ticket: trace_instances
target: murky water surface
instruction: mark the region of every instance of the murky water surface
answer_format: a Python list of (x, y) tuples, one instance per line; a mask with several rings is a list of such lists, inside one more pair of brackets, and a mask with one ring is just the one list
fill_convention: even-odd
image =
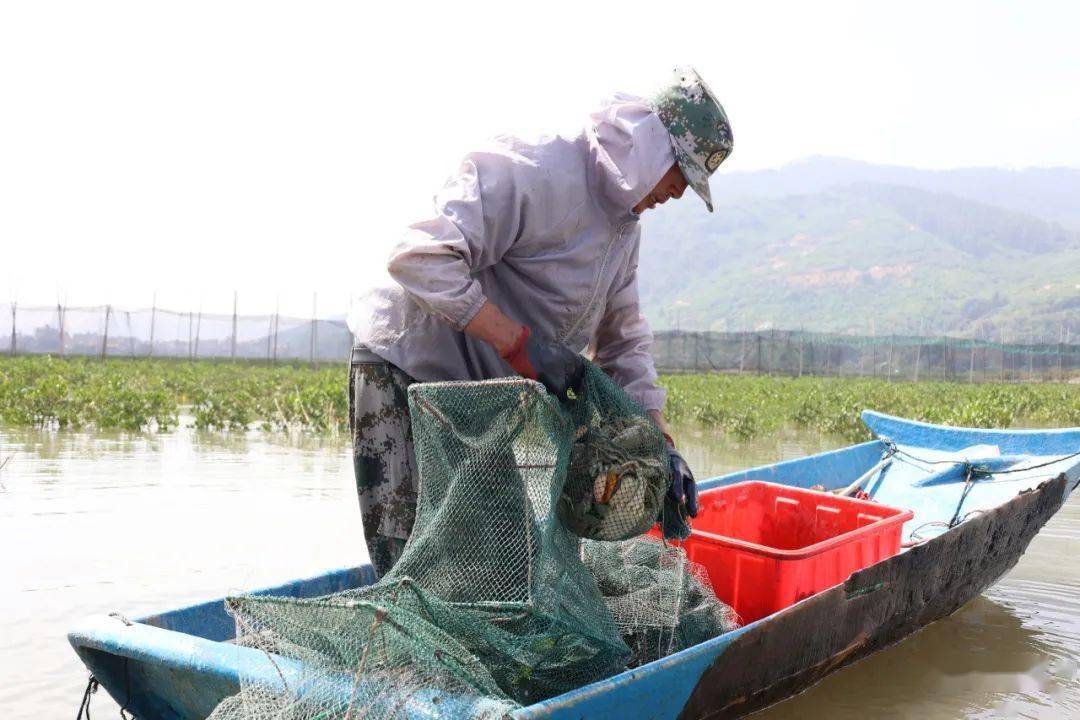
[[(0, 666), (0, 714), (5, 718), (73, 717), (87, 676), (65, 639), (66, 630), (82, 616), (113, 611), (135, 616), (361, 562), (366, 558), (347, 445), (331, 440), (286, 441), (258, 436), (226, 438), (183, 430), (159, 436), (94, 434), (0, 429), (0, 457), (12, 457), (0, 476)], [(1034, 541), (1016, 569), (995, 587), (953, 616), (896, 645), (830, 677), (806, 693), (759, 714), (755, 718), (915, 718), (1080, 717), (1080, 498), (1074, 496)], [(842, 442), (794, 432), (742, 444), (685, 428), (680, 434), (689, 461), (701, 477), (841, 446)], [(94, 717), (117, 717), (117, 708), (102, 691), (94, 699)]]

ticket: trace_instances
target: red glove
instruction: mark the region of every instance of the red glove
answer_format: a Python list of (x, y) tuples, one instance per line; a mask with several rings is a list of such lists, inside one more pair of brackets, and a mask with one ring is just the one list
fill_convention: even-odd
[(531, 333), (530, 327), (523, 325), (512, 347), (500, 356), (521, 376), (533, 380), (537, 380), (537, 372), (530, 362), (526, 348), (526, 344)]

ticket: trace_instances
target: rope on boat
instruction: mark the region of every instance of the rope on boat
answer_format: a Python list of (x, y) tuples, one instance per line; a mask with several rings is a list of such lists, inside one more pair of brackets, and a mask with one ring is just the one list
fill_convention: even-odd
[[(77, 715), (76, 720), (91, 720), (91, 698), (96, 693), (100, 686), (99, 681), (91, 674), (82, 698)], [(127, 697), (124, 706), (120, 708), (120, 716), (122, 720), (136, 720), (135, 716), (127, 711), (127, 705), (130, 700), (130, 680), (127, 670), (128, 659), (125, 658), (124, 668), (125, 680), (125, 685)]]
[(959, 519), (961, 509), (967, 497), (975, 483), (975, 467), (968, 465), (966, 474), (964, 487), (959, 499), (953, 515), (948, 524), (950, 529), (963, 522)]
[(127, 708), (131, 698), (130, 678), (128, 664), (129, 666), (129, 658), (125, 656), (124, 661), (125, 698), (125, 702), (120, 709), (120, 716), (122, 720), (135, 720), (134, 714), (128, 714)]
[[(930, 521), (922, 524), (913, 529), (910, 535), (910, 539), (902, 544), (902, 547), (913, 547), (922, 544), (933, 538), (921, 536), (921, 531), (930, 527), (939, 527), (946, 530), (951, 529), (950, 525), (943, 521)], [(957, 524), (961, 524), (967, 521), (971, 517), (983, 514), (985, 510), (977, 509), (967, 513), (961, 518)]]
[[(991, 471), (987, 468), (976, 465), (967, 460), (928, 460), (901, 449), (890, 438), (879, 436), (878, 439), (885, 444), (887, 454), (899, 456), (903, 463), (904, 457), (908, 458), (907, 463), (918, 467), (915, 463), (926, 465), (941, 465), (946, 464), (956, 466), (961, 465), (966, 468), (965, 483), (952, 517), (948, 523), (937, 521), (927, 522), (913, 530), (904, 546), (918, 545), (926, 541), (917, 533), (924, 528), (935, 526), (951, 529), (964, 522), (973, 515), (982, 513), (982, 510), (974, 510), (961, 517), (960, 512), (971, 490), (977, 482), (990, 483), (997, 481), (989, 479), (995, 476), (1029, 471), (1042, 468), (1080, 456), (1080, 451), (1055, 458), (1038, 464), (1004, 470)], [(1080, 480), (1071, 488), (1074, 492), (1080, 485)], [(926, 472), (930, 472), (929, 468), (921, 467)]]
[[(886, 437), (880, 435), (878, 439), (885, 444), (887, 452), (908, 458), (908, 463), (917, 467), (916, 463), (927, 465), (939, 465), (944, 464), (955, 465), (965, 465), (968, 470), (968, 480), (972, 479), (982, 482), (994, 482), (986, 478), (998, 475), (1003, 475), (1029, 471), (1046, 467), (1074, 458), (1080, 457), (1080, 450), (1037, 464), (1003, 470), (992, 471), (966, 460), (929, 460), (916, 456), (905, 450), (900, 449), (893, 441)], [(1080, 479), (1072, 489), (1073, 490), (1080, 486)], [(928, 468), (919, 468), (928, 472)]]
[(91, 673), (80, 704), (76, 720), (91, 720), (90, 709), (91, 696), (95, 694), (99, 686), (97, 679)]
[(1080, 450), (1071, 454), (1063, 456), (1047, 462), (1036, 465), (1013, 469), (996, 471), (988, 474), (996, 475), (997, 474), (1006, 474), (1025, 471), (1044, 467), (1066, 460), (1077, 457), (1080, 457)]
[[(1038, 469), (1080, 456), (1080, 450), (1073, 453), (1055, 458), (1038, 464), (1004, 470), (989, 471), (980, 469), (977, 465), (970, 466), (981, 474), (990, 475), (1010, 474)], [(950, 465), (971, 464), (966, 460), (941, 460), (933, 461), (918, 457), (893, 445), (891, 441), (881, 438), (881, 440), (894, 448), (897, 455), (904, 456), (919, 463), (927, 465), (950, 464)]]

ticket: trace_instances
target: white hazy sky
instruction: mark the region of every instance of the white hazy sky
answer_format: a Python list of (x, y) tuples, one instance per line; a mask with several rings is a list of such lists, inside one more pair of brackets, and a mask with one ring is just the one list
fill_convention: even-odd
[(240, 292), (240, 312), (271, 312), (279, 295), (283, 312), (310, 313), (312, 292), (319, 291), (321, 313), (344, 312), (348, 296), (371, 283), (402, 226), (424, 214), (436, 189), (474, 142), (497, 132), (525, 132), (579, 125), (597, 100), (613, 90), (647, 92), (676, 64), (694, 64), (721, 98), (734, 125), (737, 149), (721, 171), (771, 167), (815, 153), (921, 167), (1080, 165), (1080, 4), (1068, 2), (609, 2), (389, 3), (339, 2), (58, 2), (0, 3), (0, 302), (94, 304), (148, 306), (156, 290), (159, 306), (229, 310), (233, 289)]

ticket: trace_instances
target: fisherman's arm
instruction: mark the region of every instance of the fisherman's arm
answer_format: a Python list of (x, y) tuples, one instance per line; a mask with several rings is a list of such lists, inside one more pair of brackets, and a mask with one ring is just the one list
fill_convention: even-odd
[(486, 167), (484, 172), (491, 172), (486, 188), (481, 182), (476, 164), (467, 158), (459, 172), (436, 197), (436, 217), (411, 225), (403, 240), (395, 249), (388, 264), (390, 274), (426, 312), (441, 318), (456, 329), (491, 345), (516, 373), (540, 381), (553, 393), (565, 398), (567, 389), (577, 387), (583, 373), (581, 359), (576, 353), (534, 333), (527, 327), (509, 317), (486, 297), (474, 273), (498, 262), (522, 233), (524, 220), (522, 197), (516, 188), (513, 172), (504, 167)]
[(519, 233), (520, 213), (512, 182), (495, 183), (501, 192), (485, 192), (480, 181), (478, 168), (472, 160), (466, 159), (457, 175), (448, 182), (435, 198), (436, 213), (434, 217), (409, 226), (404, 237), (391, 254), (388, 264), (389, 275), (428, 313), (439, 317), (459, 331), (464, 331), (481, 314), (480, 322), (473, 327), (477, 337), (500, 348), (513, 342), (514, 337), (507, 337), (509, 319), (488, 301), (474, 273), (497, 263), (508, 250)]

